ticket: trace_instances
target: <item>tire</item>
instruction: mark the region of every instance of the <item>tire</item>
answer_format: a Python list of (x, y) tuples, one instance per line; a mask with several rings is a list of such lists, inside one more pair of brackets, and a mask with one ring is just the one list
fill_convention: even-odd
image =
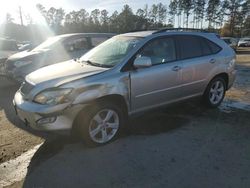
[(87, 146), (92, 146), (90, 147), (103, 145), (113, 141), (114, 140), (120, 135), (121, 131), (125, 124), (126, 118), (124, 112), (120, 109), (118, 105), (106, 102), (100, 102), (102, 103), (98, 103), (91, 107), (82, 111), (79, 115), (77, 120), (78, 134), (81, 139), (85, 142)]
[(222, 102), (225, 96), (226, 88), (226, 84), (225, 80), (221, 77), (216, 77), (209, 83), (203, 96), (203, 100), (205, 103), (207, 107), (214, 108), (218, 107)]

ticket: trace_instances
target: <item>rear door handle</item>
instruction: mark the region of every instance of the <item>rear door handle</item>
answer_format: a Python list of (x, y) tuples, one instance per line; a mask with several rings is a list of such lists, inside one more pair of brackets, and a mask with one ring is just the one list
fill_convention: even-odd
[(215, 59), (211, 59), (209, 62), (212, 64), (213, 64), (217, 61)]
[(181, 67), (179, 66), (175, 66), (171, 69), (174, 71), (178, 71), (181, 70)]

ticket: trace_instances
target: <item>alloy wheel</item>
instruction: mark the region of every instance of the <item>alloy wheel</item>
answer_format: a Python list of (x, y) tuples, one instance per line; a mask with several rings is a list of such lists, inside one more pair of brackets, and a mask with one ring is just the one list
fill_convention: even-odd
[(214, 82), (211, 87), (209, 93), (209, 99), (211, 103), (215, 105), (219, 103), (220, 103), (224, 96), (224, 90), (225, 92), (224, 84), (219, 80), (218, 80)]
[(119, 124), (120, 122), (118, 114), (113, 110), (111, 109), (103, 109), (95, 114), (91, 120), (90, 122), (89, 129), (89, 133), (90, 137), (94, 142), (104, 144), (102, 143), (106, 143), (112, 139), (116, 134), (119, 128)]

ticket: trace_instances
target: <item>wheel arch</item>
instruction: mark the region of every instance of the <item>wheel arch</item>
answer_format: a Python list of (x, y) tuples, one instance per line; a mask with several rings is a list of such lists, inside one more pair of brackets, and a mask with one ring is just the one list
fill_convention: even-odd
[(216, 74), (209, 82), (207, 86), (211, 83), (212, 79), (213, 81), (214, 79), (219, 77), (224, 79), (226, 84), (226, 90), (228, 90), (229, 78), (229, 77), (228, 73), (224, 72), (222, 73)]
[(123, 96), (118, 94), (112, 94), (104, 96), (97, 98), (94, 102), (94, 103), (105, 102), (110, 102), (120, 107), (122, 108), (120, 109), (122, 109), (124, 113), (128, 114), (128, 110), (129, 110), (128, 104)]
[(226, 90), (228, 90), (228, 86), (229, 78), (228, 74), (225, 72), (221, 73), (220, 73), (216, 75), (212, 78), (210, 82), (214, 79), (219, 77), (224, 79), (226, 84)]
[(117, 94), (110, 94), (108, 95), (99, 97), (92, 101), (89, 101), (82, 110), (79, 111), (75, 118), (73, 122), (72, 129), (73, 132), (72, 132), (74, 135), (74, 131), (77, 135), (77, 122), (78, 122), (80, 117), (82, 117), (81, 114), (84, 111), (88, 112), (87, 111), (86, 109), (92, 110), (90, 109), (95, 105), (97, 105), (103, 102), (109, 102), (114, 104), (120, 107), (123, 112), (124, 113), (126, 117), (128, 117), (128, 113), (129, 109), (128, 103), (127, 103), (125, 98), (124, 97), (124, 96)]

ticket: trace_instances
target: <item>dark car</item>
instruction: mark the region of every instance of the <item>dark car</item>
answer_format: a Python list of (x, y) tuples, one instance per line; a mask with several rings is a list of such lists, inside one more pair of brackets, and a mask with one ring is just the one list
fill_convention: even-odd
[(97, 33), (77, 33), (75, 34), (66, 34), (53, 37), (50, 38), (35, 48), (30, 51), (26, 51), (15, 54), (11, 56), (5, 61), (3, 70), (5, 76), (15, 81), (22, 82), (26, 75), (42, 67), (43, 67), (60, 62), (78, 58), (80, 57), (89, 50), (104, 41), (113, 36), (115, 34)]
[(237, 39), (230, 37), (222, 37), (222, 41), (223, 39), (230, 47), (236, 51), (237, 51)]
[(18, 52), (18, 48), (17, 44), (15, 40), (11, 39), (0, 38), (0, 64), (4, 62), (7, 58), (13, 54)]
[(249, 37), (247, 38), (241, 38), (238, 43), (238, 46), (241, 47), (250, 47), (250, 38)]

